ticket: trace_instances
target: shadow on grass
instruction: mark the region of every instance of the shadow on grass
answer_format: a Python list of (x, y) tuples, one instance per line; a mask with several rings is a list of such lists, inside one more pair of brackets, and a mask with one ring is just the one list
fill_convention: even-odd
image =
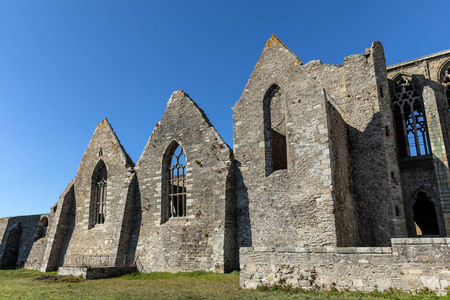
[(175, 273), (163, 272), (141, 273), (132, 273), (124, 275), (118, 278), (129, 280), (155, 280), (178, 279), (184, 278), (187, 279), (198, 279), (210, 281), (218, 281), (222, 282), (239, 280), (239, 272), (235, 271), (225, 274), (217, 273), (202, 271), (194, 271), (192, 272), (181, 272)]
[(61, 276), (50, 274), (45, 274), (47, 275), (42, 275), (34, 279), (34, 280), (39, 281), (49, 282), (52, 283), (52, 282), (57, 283), (75, 283), (87, 281), (82, 277), (80, 276)]

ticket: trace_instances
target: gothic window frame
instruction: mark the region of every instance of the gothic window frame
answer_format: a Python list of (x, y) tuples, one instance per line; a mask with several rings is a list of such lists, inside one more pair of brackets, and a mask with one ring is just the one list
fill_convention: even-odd
[(107, 189), (108, 183), (108, 169), (106, 164), (101, 158), (97, 163), (92, 173), (91, 182), (91, 194), (89, 224), (89, 228), (94, 228), (95, 226), (104, 224), (106, 220)]
[[(265, 166), (266, 176), (268, 176), (274, 172), (280, 170), (288, 170), (288, 160), (287, 121), (286, 94), (277, 84), (272, 84), (266, 91), (263, 100), (263, 117), (264, 133), (265, 155)], [(277, 132), (273, 127), (272, 120), (272, 100), (277, 93), (281, 99), (282, 111), (283, 116), (281, 122), (284, 122), (284, 133)], [(274, 139), (278, 140), (276, 147), (281, 148), (274, 152), (275, 145)]]
[(189, 177), (187, 168), (188, 162), (188, 158), (184, 147), (178, 141), (172, 141), (166, 149), (162, 161), (162, 178), (161, 221), (161, 225), (171, 219), (186, 218), (188, 214), (187, 195), (187, 182)]
[(441, 66), (438, 71), (438, 79), (442, 86), (444, 95), (446, 98), (448, 108), (450, 112), (450, 59), (446, 60)]
[(404, 74), (397, 74), (392, 80), (392, 89), (391, 102), (397, 138), (398, 150), (400, 157), (422, 157), (431, 155), (431, 148), (422, 93), (422, 88), (418, 82), (413, 76)]

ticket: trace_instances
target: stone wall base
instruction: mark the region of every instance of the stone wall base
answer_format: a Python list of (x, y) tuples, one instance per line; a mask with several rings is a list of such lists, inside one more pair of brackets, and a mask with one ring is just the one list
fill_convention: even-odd
[(339, 290), (366, 291), (393, 289), (404, 291), (419, 291), (423, 289), (428, 289), (440, 295), (446, 294), (450, 287), (450, 238), (401, 238), (392, 240), (392, 247), (358, 247), (336, 248), (284, 248), (252, 247), (242, 248), (240, 253), (241, 267), (240, 283), (243, 288), (255, 288), (262, 285), (287, 284), (293, 287), (324, 289), (335, 288)]
[(58, 270), (58, 275), (69, 276), (69, 275), (76, 276), (81, 276), (87, 279), (97, 279), (104, 278), (115, 277), (130, 273), (137, 272), (137, 267), (60, 267)]

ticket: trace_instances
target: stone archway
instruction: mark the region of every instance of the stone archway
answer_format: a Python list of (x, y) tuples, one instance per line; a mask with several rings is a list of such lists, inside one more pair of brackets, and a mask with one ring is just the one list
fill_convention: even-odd
[(437, 217), (436, 209), (434, 204), (428, 196), (426, 192), (421, 191), (417, 194), (413, 208), (414, 221), (416, 225), (421, 230), (416, 230), (417, 235), (439, 235), (439, 229)]

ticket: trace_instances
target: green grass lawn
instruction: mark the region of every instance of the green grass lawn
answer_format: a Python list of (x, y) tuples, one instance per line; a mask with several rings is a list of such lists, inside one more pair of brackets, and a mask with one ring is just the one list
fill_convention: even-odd
[(414, 295), (392, 291), (383, 293), (378, 292), (366, 293), (336, 292), (338, 291), (323, 292), (283, 290), (279, 288), (252, 290), (241, 289), (239, 285), (239, 273), (221, 274), (202, 272), (178, 273), (174, 274), (168, 273), (135, 273), (116, 278), (93, 280), (85, 280), (74, 277), (57, 277), (55, 273), (43, 273), (22, 269), (12, 269), (10, 270), (0, 270), (0, 299), (382, 299), (433, 299), (442, 298), (432, 294)]

